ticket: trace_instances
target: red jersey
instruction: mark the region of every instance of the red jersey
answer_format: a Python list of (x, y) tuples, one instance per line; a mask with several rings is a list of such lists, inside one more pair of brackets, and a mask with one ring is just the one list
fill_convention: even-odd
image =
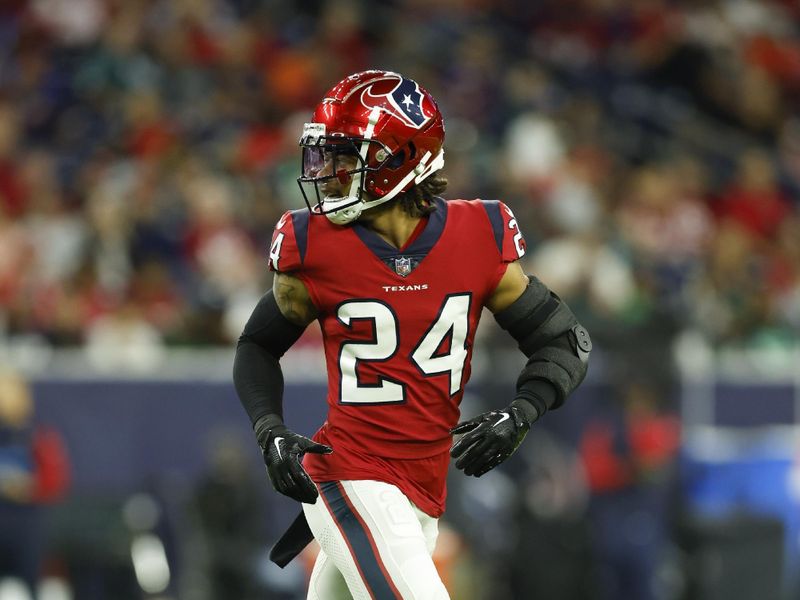
[(496, 287), (508, 264), (524, 255), (525, 244), (511, 211), (500, 201), (436, 200), (436, 208), (401, 250), (394, 247), (360, 223), (341, 227), (304, 209), (285, 213), (274, 230), (269, 261), (271, 270), (290, 273), (303, 281), (319, 313), (328, 375), (328, 418), (313, 438), (334, 448), (333, 455), (305, 455), (304, 466), (315, 481), (371, 479), (394, 483), (422, 510), (437, 517), (443, 510), (451, 428), (458, 422), (460, 401), (469, 376), (473, 341), (483, 306)]

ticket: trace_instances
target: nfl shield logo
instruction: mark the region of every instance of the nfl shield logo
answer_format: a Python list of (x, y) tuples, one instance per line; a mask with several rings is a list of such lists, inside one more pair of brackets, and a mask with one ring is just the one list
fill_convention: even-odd
[(404, 257), (400, 257), (395, 259), (395, 269), (397, 274), (405, 278), (412, 270), (411, 265), (411, 259)]

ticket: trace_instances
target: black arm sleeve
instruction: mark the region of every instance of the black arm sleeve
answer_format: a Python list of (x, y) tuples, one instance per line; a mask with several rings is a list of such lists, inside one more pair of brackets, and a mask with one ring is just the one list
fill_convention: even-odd
[(498, 324), (512, 335), (529, 360), (518, 377), (516, 398), (524, 400), (534, 405), (540, 416), (550, 409), (557, 408), (582, 381), (586, 374), (591, 343), (588, 333), (578, 322), (568, 306), (539, 280), (531, 275), (528, 286), (519, 299), (495, 315)]
[(264, 416), (272, 414), (282, 417), (282, 402), (284, 383), (279, 360), (288, 349), (298, 340), (306, 328), (288, 321), (280, 311), (271, 289), (260, 300), (250, 317), (238, 342), (234, 360), (233, 379), (238, 396), (253, 425)]

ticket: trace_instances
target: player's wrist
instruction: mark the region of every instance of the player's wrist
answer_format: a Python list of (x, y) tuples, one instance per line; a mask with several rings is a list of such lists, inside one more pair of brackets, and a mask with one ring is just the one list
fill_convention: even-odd
[(261, 417), (254, 423), (253, 427), (256, 438), (260, 446), (263, 448), (267, 446), (271, 437), (276, 429), (287, 429), (280, 415), (274, 414), (268, 414)]
[(535, 405), (525, 398), (519, 396), (512, 401), (509, 407), (510, 413), (518, 428), (527, 430), (540, 416), (539, 411)]
[[(536, 414), (530, 423), (532, 423), (546, 413), (549, 408), (553, 406), (557, 398), (557, 392), (555, 386), (548, 381), (541, 379), (532, 379), (518, 384), (515, 396), (515, 401), (520, 401), (521, 406), (530, 405), (535, 409)], [(530, 413), (526, 407), (526, 414)]]

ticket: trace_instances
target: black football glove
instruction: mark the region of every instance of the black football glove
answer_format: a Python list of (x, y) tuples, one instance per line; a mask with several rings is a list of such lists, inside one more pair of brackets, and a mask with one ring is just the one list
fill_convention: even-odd
[(271, 483), (276, 491), (300, 502), (314, 504), (318, 495), (318, 490), (301, 463), (302, 456), (307, 452), (322, 454), (329, 454), (334, 451), (331, 447), (318, 443), (287, 428), (278, 415), (268, 415), (258, 420), (255, 426), (256, 434)]
[(540, 417), (537, 409), (530, 403), (524, 400), (515, 400), (505, 409), (483, 413), (469, 420), (458, 423), (451, 431), (452, 434), (464, 434), (453, 446), (450, 452), (451, 456), (456, 459), (455, 466), (469, 476), (479, 477), (500, 464), (513, 454), (525, 437), (531, 426)]

